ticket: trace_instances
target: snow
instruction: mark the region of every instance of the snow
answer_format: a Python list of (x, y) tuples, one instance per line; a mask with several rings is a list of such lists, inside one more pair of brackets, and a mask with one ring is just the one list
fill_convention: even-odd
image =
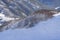
[(60, 7), (56, 7), (55, 9), (59, 9)]
[(0, 32), (0, 40), (60, 40), (60, 16), (56, 16), (58, 17), (55, 17), (46, 21), (41, 22), (35, 25), (35, 27), (26, 29), (13, 29), (15, 30), (10, 29), (3, 32)]
[(55, 16), (60, 16), (60, 11), (59, 13), (52, 15)]
[(2, 19), (2, 21), (9, 21), (18, 19), (20, 18), (13, 18), (7, 17), (2, 13), (0, 13), (0, 19)]

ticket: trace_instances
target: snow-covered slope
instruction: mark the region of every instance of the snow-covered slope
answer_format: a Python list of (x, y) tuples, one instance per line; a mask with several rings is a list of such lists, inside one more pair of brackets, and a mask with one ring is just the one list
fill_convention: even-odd
[(12, 29), (2, 32), (0, 32), (0, 40), (60, 40), (60, 16), (56, 16), (58, 17), (55, 17), (46, 21), (45, 21), (38, 23), (35, 27), (27, 29), (16, 29), (12, 30)]
[[(2, 12), (2, 14), (0, 14), (0, 23), (2, 23), (4, 27), (5, 26), (4, 28), (1, 28), (2, 26), (0, 26), (0, 29), (2, 29), (3, 30), (3, 32), (0, 32), (0, 40), (60, 40), (60, 13), (58, 14), (57, 15), (56, 14), (52, 16), (56, 16), (50, 19), (47, 20), (47, 21), (43, 21), (42, 22), (41, 21), (39, 23), (35, 24), (36, 25), (29, 28), (23, 28), (23, 27), (26, 27), (24, 26), (25, 23), (25, 25), (28, 24), (29, 21), (29, 25), (30, 23), (29, 20), (32, 22), (34, 22), (29, 19), (33, 18), (33, 16), (35, 17), (34, 15), (33, 16), (29, 16), (29, 17), (28, 16), (26, 20), (25, 19), (21, 21), (19, 19), (18, 22), (17, 21), (14, 21), (9, 25), (9, 27), (7, 27), (5, 26), (6, 25), (6, 19), (8, 19), (9, 21), (11, 20), (9, 18), (13, 17), (14, 18), (18, 17), (18, 18), (21, 18), (21, 17), (23, 18), (26, 17), (27, 15), (30, 15), (30, 13), (32, 13), (33, 11), (36, 11), (36, 10), (43, 8), (43, 9), (45, 8), (48, 9), (49, 8), (49, 9), (53, 9), (53, 7), (55, 6), (55, 7), (58, 6), (60, 2), (58, 2), (56, 1), (56, 2), (54, 2), (55, 0), (54, 1), (53, 0), (50, 0), (48, 1), (48, 0), (44, 0), (44, 1), (42, 0), (41, 1), (43, 4), (39, 4), (40, 2), (36, 0), (32, 0), (31, 2), (29, 0), (22, 0), (21, 2), (20, 0), (0, 0), (0, 13)], [(38, 19), (39, 17), (44, 17), (42, 19), (44, 19), (45, 20), (45, 15), (42, 15), (42, 14), (40, 16), (36, 16)], [(1, 16), (4, 21), (3, 22), (1, 22)], [(47, 4), (49, 7), (47, 7), (46, 5), (43, 5), (43, 4)], [(7, 24), (9, 24), (9, 22), (7, 22)], [(16, 29), (12, 29), (12, 28), (16, 28)], [(28, 25), (27, 27), (30, 26)], [(54, 5), (54, 3), (56, 4)], [(32, 25), (33, 23), (31, 23)], [(21, 27), (19, 28), (19, 26)], [(7, 29), (9, 29), (8, 31)], [(7, 18), (8, 15), (8, 18)], [(49, 18), (49, 17), (46, 17)], [(51, 3), (51, 2), (53, 2)], [(38, 5), (40, 5), (38, 6)], [(21, 13), (23, 13), (21, 14)], [(8, 28), (6, 29), (6, 28)], [(59, 0), (58, 1), (59, 1)], [(44, 1), (45, 1), (45, 2)], [(37, 2), (37, 3), (36, 3)], [(56, 3), (57, 2), (57, 3)], [(50, 3), (50, 4), (49, 3)], [(57, 5), (58, 4), (58, 5)], [(50, 8), (49, 8), (50, 7)], [(51, 7), (52, 7), (52, 8)], [(3, 13), (4, 12), (4, 13)], [(29, 13), (29, 14), (28, 14)], [(6, 15), (6, 16), (5, 16)], [(59, 15), (59, 16), (58, 15)], [(35, 21), (34, 21), (35, 22)], [(1, 25), (1, 24), (0, 24)], [(12, 26), (13, 25), (13, 26)], [(12, 26), (12, 27), (11, 26)], [(10, 29), (9, 28), (10, 28)], [(23, 28), (23, 29), (22, 28)], [(1, 30), (0, 31), (1, 31)]]

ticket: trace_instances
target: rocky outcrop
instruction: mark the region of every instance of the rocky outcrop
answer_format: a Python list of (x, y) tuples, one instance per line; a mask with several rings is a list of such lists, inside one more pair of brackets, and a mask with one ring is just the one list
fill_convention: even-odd
[[(54, 17), (52, 16), (60, 11), (58, 11), (53, 9), (53, 10), (50, 8), (46, 6), (41, 4), (37, 1), (35, 0), (36, 1), (28, 0), (30, 1), (24, 0), (23, 1), (21, 0), (16, 1), (18, 0), (0, 0), (0, 31), (6, 30), (9, 29), (22, 28), (28, 28), (32, 27), (39, 22), (44, 21), (48, 19)], [(42, 7), (43, 9), (41, 9)], [(46, 8), (44, 8), (44, 7), (45, 7)], [(48, 8), (49, 8), (49, 9), (48, 10)]]

